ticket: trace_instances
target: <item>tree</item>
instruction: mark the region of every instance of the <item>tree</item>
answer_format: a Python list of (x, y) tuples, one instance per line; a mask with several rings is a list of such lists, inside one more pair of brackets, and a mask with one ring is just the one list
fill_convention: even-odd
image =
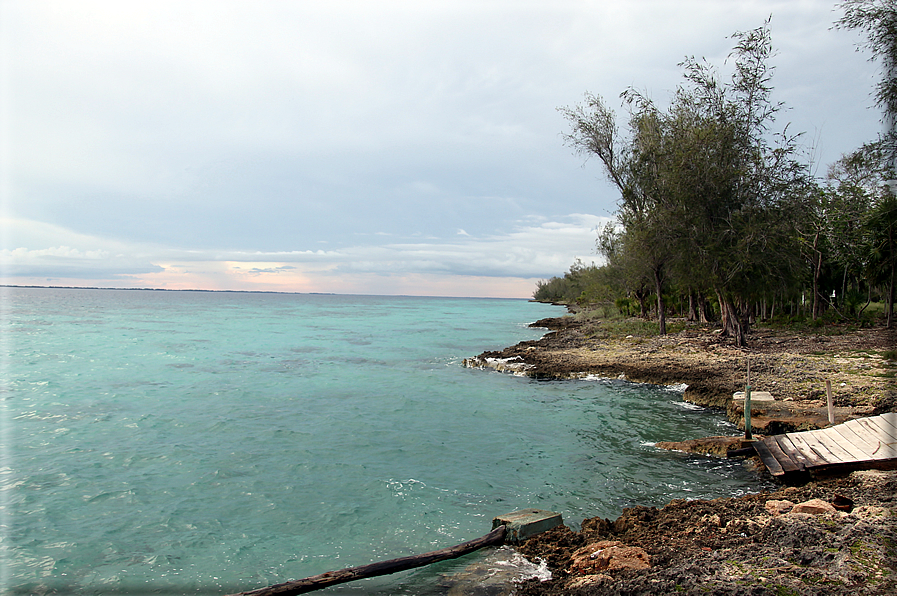
[(872, 279), (886, 287), (886, 327), (893, 328), (894, 320), (895, 285), (897, 274), (897, 197), (889, 192), (883, 200), (874, 207), (868, 223), (873, 239), (873, 250), (870, 262), (870, 272)]
[(880, 60), (883, 67), (883, 75), (881, 80), (876, 86), (874, 97), (877, 106), (883, 110), (883, 119), (887, 130), (884, 139), (888, 151), (892, 181), (897, 175), (893, 175), (897, 166), (897, 92), (897, 3), (893, 0), (846, 0), (837, 6), (844, 10), (844, 16), (835, 23), (836, 28), (859, 30), (867, 34), (867, 40), (859, 49), (865, 48), (871, 52), (873, 60)]
[(841, 274), (841, 284), (836, 290), (843, 299), (848, 295), (848, 282), (853, 281), (858, 295), (860, 282), (865, 279), (870, 302), (873, 284), (869, 279), (869, 266), (873, 251), (873, 238), (868, 225), (872, 209), (883, 197), (888, 188), (885, 183), (889, 176), (888, 160), (881, 142), (874, 142), (843, 156), (829, 167), (825, 186), (819, 195), (813, 211), (813, 221), (818, 231), (825, 236), (829, 251), (828, 260)]
[(647, 301), (650, 296), (652, 281), (649, 276), (650, 268), (646, 267), (637, 251), (633, 249), (625, 232), (622, 228), (608, 222), (599, 231), (599, 235), (596, 245), (597, 252), (605, 258), (606, 263), (604, 268), (609, 278), (613, 280), (609, 285), (615, 285), (618, 290), (618, 295), (624, 295), (629, 298), (633, 298), (639, 303), (639, 316), (643, 318), (647, 317)]
[(860, 30), (867, 34), (867, 42), (857, 49), (865, 48), (872, 53), (872, 59), (878, 59), (882, 61), (884, 69), (882, 80), (877, 84), (874, 96), (876, 104), (883, 110), (886, 119), (890, 117), (892, 125), (894, 116), (897, 115), (897, 3), (893, 0), (846, 0), (837, 6), (844, 10), (844, 15), (835, 24), (836, 28)]
[(882, 192), (873, 205), (865, 226), (872, 243), (867, 270), (873, 281), (884, 284), (887, 288), (887, 326), (892, 328), (894, 307), (896, 246), (895, 231), (897, 212), (897, 129), (897, 3), (893, 0), (846, 0), (838, 6), (844, 10), (844, 16), (834, 24), (839, 28), (861, 30), (867, 35), (867, 41), (860, 47), (871, 51), (873, 60), (880, 60), (883, 67), (882, 80), (877, 84), (874, 96), (876, 104), (883, 110), (883, 119), (886, 125), (886, 132), (879, 141), (865, 145), (856, 155), (868, 159), (871, 154), (873, 163), (884, 164), (884, 180), (880, 188)]
[(664, 332), (662, 290), (667, 275), (673, 270), (685, 286), (713, 288), (719, 299), (725, 333), (744, 346), (753, 302), (767, 290), (793, 281), (801, 265), (794, 222), (799, 221), (808, 189), (808, 169), (797, 160), (796, 136), (789, 136), (786, 129), (775, 135), (769, 129), (782, 105), (771, 102), (771, 41), (767, 25), (733, 36), (737, 41), (730, 58), (734, 59), (732, 80), (724, 84), (711, 66), (691, 58), (683, 62), (685, 78), (667, 110), (659, 110), (650, 99), (631, 89), (621, 94), (630, 112), (627, 136), (619, 135), (614, 114), (598, 96), (586, 94), (586, 105), (561, 109), (573, 127), (565, 139), (579, 154), (599, 157), (609, 180), (620, 190), (617, 217), (623, 228), (624, 245), (640, 257), (654, 280), (658, 301), (658, 316)]
[[(650, 102), (644, 102), (635, 94), (630, 95), (630, 106), (629, 137), (622, 137), (616, 126), (616, 116), (600, 97), (587, 93), (585, 105), (560, 109), (573, 125), (572, 133), (564, 135), (565, 140), (578, 154), (598, 157), (608, 178), (620, 192), (617, 217), (624, 230), (622, 242), (631, 269), (637, 263), (641, 265), (653, 284), (656, 297), (659, 333), (666, 335), (666, 318), (663, 293), (667, 267), (672, 255), (669, 249), (665, 208), (665, 196), (662, 189), (663, 117)], [(632, 277), (641, 277), (637, 272)]]

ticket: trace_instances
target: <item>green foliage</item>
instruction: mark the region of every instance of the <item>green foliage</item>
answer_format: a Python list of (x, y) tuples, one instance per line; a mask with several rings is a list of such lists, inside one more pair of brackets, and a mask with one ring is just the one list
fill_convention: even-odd
[[(649, 98), (631, 88), (621, 94), (628, 116), (621, 127), (614, 112), (600, 96), (587, 93), (583, 104), (560, 110), (572, 126), (564, 141), (582, 156), (598, 158), (609, 182), (619, 191), (617, 221), (600, 229), (595, 249), (606, 261), (600, 266), (577, 263), (562, 277), (539, 282), (534, 297), (539, 300), (599, 306), (603, 316), (655, 317), (658, 332), (667, 333), (667, 313), (697, 318), (721, 316), (724, 333), (744, 344), (744, 335), (755, 320), (771, 319), (771, 323), (803, 326), (823, 332), (845, 322), (858, 327), (872, 326), (879, 317), (892, 324), (897, 262), (897, 200), (887, 182), (894, 180), (897, 134), (892, 132), (833, 163), (823, 184), (810, 176), (808, 165), (799, 159), (798, 136), (772, 126), (784, 105), (772, 100), (770, 56), (774, 53), (767, 24), (732, 36), (736, 43), (730, 55), (731, 79), (722, 80), (715, 67), (690, 57), (683, 62), (683, 80), (666, 108), (660, 108)], [(863, 30), (869, 37), (867, 48), (891, 65), (875, 97), (893, 121), (897, 119), (897, 11), (893, 0), (848, 0), (839, 5), (845, 12), (836, 27)]]
[(750, 319), (749, 306), (759, 295), (795, 280), (798, 260), (795, 227), (807, 190), (807, 168), (794, 160), (795, 138), (779, 132), (776, 144), (770, 144), (770, 126), (781, 105), (771, 102), (769, 58), (773, 50), (766, 25), (755, 30), (735, 34), (734, 71), (730, 82), (721, 82), (713, 68), (692, 58), (684, 61), (684, 80), (666, 111), (658, 108), (652, 100), (630, 88), (621, 95), (629, 111), (627, 135), (619, 134), (614, 113), (599, 96), (587, 94), (585, 104), (562, 110), (573, 130), (564, 139), (579, 154), (599, 157), (608, 178), (620, 192), (617, 214), (620, 229), (603, 229), (597, 246), (625, 286), (626, 294), (637, 299), (643, 314), (646, 292), (654, 293), (660, 334), (666, 333), (664, 296), (674, 276), (683, 285), (713, 290), (720, 298), (726, 332), (736, 333), (741, 344)]
[(867, 38), (863, 46), (872, 53), (873, 58), (881, 60), (884, 66), (884, 76), (876, 86), (875, 97), (876, 102), (886, 114), (892, 117), (897, 114), (897, 52), (897, 7), (893, 0), (845, 0), (838, 5), (845, 13), (834, 25), (838, 28), (860, 30), (866, 34)]

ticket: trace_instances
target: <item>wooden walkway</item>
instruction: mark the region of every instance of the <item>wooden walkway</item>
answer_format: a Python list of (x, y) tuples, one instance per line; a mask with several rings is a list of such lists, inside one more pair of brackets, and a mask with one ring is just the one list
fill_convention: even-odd
[(887, 413), (879, 416), (851, 420), (838, 425), (817, 430), (791, 433), (766, 437), (754, 443), (754, 447), (771, 474), (779, 476), (797, 472), (831, 472), (843, 470), (897, 468), (897, 413)]

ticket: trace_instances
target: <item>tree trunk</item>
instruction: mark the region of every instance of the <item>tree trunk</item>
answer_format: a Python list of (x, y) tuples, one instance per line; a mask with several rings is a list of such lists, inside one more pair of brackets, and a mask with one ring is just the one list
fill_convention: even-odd
[(722, 329), (722, 337), (737, 337), (737, 316), (734, 307), (729, 299), (724, 297), (721, 291), (717, 290), (717, 294), (720, 306)]
[(693, 322), (697, 320), (696, 304), (696, 300), (695, 293), (693, 289), (689, 288), (688, 295), (688, 312), (687, 319), (689, 322)]
[(658, 267), (653, 270), (655, 287), (655, 291), (657, 296), (657, 314), (659, 325), (659, 335), (666, 335), (666, 317), (665, 308), (662, 295), (663, 278), (662, 269)]
[(750, 302), (745, 302), (737, 307), (737, 314), (736, 318), (737, 322), (737, 329), (736, 344), (740, 347), (745, 347), (747, 344), (746, 337), (750, 330), (752, 315), (752, 306)]
[(635, 291), (634, 293), (635, 297), (639, 304), (640, 311), (639, 316), (641, 318), (647, 318), (647, 313), (646, 296), (640, 291)]
[(892, 264), (888, 294), (887, 319), (886, 327), (890, 330), (893, 326), (895, 291), (895, 266)]
[(813, 292), (812, 311), (812, 320), (816, 320), (820, 313), (821, 307), (821, 302), (819, 299), (819, 279), (821, 274), (822, 258), (822, 253), (817, 249), (819, 234), (815, 235), (813, 244), (814, 258), (813, 268), (814, 266), (812, 288)]
[(702, 293), (698, 293), (698, 301), (699, 321), (702, 323), (710, 323), (712, 318), (710, 312), (711, 308), (707, 299)]
[(846, 304), (846, 289), (847, 285), (848, 267), (845, 265), (843, 278), (842, 283), (842, 292), (840, 297), (842, 306)]

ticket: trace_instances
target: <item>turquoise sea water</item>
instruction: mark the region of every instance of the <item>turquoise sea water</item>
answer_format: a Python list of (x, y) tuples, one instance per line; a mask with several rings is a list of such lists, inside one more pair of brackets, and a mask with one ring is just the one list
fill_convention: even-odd
[[(14, 593), (128, 594), (133, 593), (224, 594), (453, 545), (488, 533), (493, 516), (530, 506), (561, 512), (569, 526), (596, 515), (613, 518), (632, 504), (660, 505), (674, 498), (713, 498), (757, 490), (761, 482), (737, 463), (656, 450), (652, 442), (735, 432), (720, 414), (681, 403), (681, 390), (605, 380), (548, 382), (462, 367), (461, 359), (539, 336), (545, 331), (525, 327), (532, 320), (564, 314), (560, 307), (511, 300), (189, 292), (3, 288), (2, 461), (0, 465), (2, 585)], [(483, 555), (471, 555), (460, 561), (329, 589), (328, 593), (435, 594), (446, 591), (439, 578)]]

